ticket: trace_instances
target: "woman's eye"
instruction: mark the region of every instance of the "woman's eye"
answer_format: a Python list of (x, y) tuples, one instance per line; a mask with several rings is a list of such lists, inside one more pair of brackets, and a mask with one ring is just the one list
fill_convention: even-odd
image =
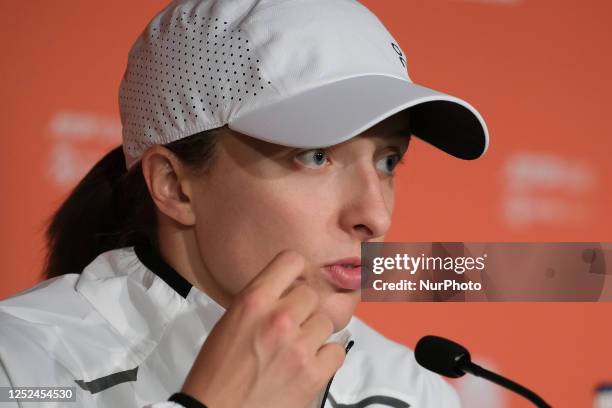
[(296, 155), (296, 159), (301, 163), (310, 168), (320, 168), (324, 166), (329, 160), (328, 156), (325, 150), (321, 149), (314, 149), (305, 151)]
[(379, 160), (376, 164), (377, 169), (378, 169), (393, 176), (396, 166), (400, 163), (402, 163), (402, 156), (396, 152), (392, 154), (388, 155)]

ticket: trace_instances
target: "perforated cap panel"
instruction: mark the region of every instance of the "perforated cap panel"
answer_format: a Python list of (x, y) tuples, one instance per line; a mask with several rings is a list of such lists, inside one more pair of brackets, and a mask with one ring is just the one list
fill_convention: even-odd
[(176, 10), (171, 14), (161, 15), (158, 20), (154, 20), (134, 45), (129, 54), (127, 68), (120, 87), (119, 100), (123, 129), (124, 150), (128, 163), (139, 157), (150, 145), (166, 143), (205, 130), (222, 126), (227, 123), (231, 105), (254, 97), (272, 82), (264, 78), (258, 65), (260, 61), (252, 50), (247, 37), (240, 28), (230, 26), (227, 21), (199, 15), (197, 8), (191, 12)]

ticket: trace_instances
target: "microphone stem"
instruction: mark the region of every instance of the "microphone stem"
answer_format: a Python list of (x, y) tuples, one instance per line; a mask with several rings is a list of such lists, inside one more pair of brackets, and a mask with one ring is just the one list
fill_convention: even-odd
[(544, 400), (532, 391), (508, 379), (468, 361), (461, 365), (462, 370), (477, 376), (485, 378), (499, 385), (515, 392), (521, 395), (533, 403), (540, 408), (552, 408)]

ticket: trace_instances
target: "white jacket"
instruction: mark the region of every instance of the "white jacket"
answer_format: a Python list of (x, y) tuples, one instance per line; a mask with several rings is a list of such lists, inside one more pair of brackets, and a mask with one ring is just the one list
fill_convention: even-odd
[[(68, 274), (45, 281), (0, 303), (0, 387), (63, 386), (76, 387), (76, 402), (34, 403), (0, 402), (0, 407), (72, 407), (125, 408), (129, 407), (174, 408), (180, 405), (166, 401), (171, 394), (179, 391), (204, 340), (225, 310), (203, 292), (193, 287), (147, 246), (111, 250), (100, 255), (79, 274)], [(411, 350), (382, 336), (354, 316), (345, 328), (332, 337), (337, 341), (354, 342), (342, 366), (333, 378), (328, 394), (323, 393), (312, 403), (311, 408), (320, 408), (325, 394), (325, 408), (381, 407), (450, 408), (459, 407), (459, 400), (453, 388), (438, 376), (420, 367), (415, 361)]]

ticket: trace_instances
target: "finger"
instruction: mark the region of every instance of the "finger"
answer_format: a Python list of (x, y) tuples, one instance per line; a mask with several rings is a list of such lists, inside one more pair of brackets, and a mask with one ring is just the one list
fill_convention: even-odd
[(322, 371), (326, 378), (330, 378), (342, 365), (346, 356), (345, 350), (341, 344), (333, 342), (331, 343), (326, 343), (320, 348), (315, 356), (315, 360), (317, 365)]
[(314, 313), (301, 325), (302, 332), (300, 338), (305, 344), (305, 345), (309, 350), (318, 351), (325, 341), (332, 335), (334, 326), (330, 318), (326, 315), (322, 313)]
[(306, 263), (305, 258), (297, 252), (292, 250), (284, 250), (277, 254), (270, 262), (247, 286), (246, 290), (256, 290), (260, 291), (277, 300), (289, 286), (303, 273)]
[(305, 284), (300, 284), (291, 289), (289, 292), (280, 299), (277, 310), (285, 312), (299, 325), (300, 325), (315, 311), (319, 304), (319, 295), (313, 288)]

